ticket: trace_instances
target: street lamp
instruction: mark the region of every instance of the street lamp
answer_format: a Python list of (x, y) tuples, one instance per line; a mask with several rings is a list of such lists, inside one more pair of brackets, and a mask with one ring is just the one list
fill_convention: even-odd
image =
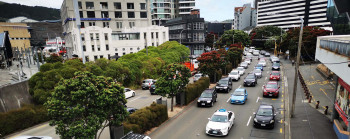
[(182, 29), (180, 32), (180, 44), (182, 44), (182, 32), (187, 29)]

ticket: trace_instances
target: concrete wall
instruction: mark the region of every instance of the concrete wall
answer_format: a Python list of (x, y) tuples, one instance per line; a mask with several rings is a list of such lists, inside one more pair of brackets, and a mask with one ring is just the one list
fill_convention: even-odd
[(32, 99), (30, 94), (29, 93), (29, 89), (28, 80), (25, 81), (13, 84), (6, 86), (1, 86), (0, 89), (0, 112), (6, 112), (10, 110), (19, 108), (24, 104), (28, 104), (32, 103)]

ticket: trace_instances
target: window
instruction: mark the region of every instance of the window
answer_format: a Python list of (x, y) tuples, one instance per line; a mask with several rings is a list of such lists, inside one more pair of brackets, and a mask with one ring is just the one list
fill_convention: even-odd
[(140, 12), (140, 18), (147, 18), (147, 12)]
[(147, 37), (147, 33), (145, 31), (144, 35), (144, 39), (148, 38)]
[(100, 2), (100, 5), (101, 9), (108, 9), (108, 3), (106, 2)]
[(114, 8), (117, 9), (121, 9), (121, 3), (119, 2), (115, 2), (114, 4)]
[(83, 11), (79, 11), (80, 18), (81, 18), (85, 17), (83, 15)]
[(90, 18), (95, 18), (95, 12), (93, 11), (87, 11), (87, 17)]
[(109, 45), (106, 44), (106, 50), (109, 51)]
[(156, 39), (158, 39), (158, 32), (156, 32)]
[(79, 9), (82, 9), (82, 4), (79, 0), (78, 5)]
[(197, 42), (198, 41), (204, 41), (204, 33), (193, 33), (193, 41)]
[(110, 54), (108, 54), (108, 60), (110, 60)]
[(123, 28), (122, 23), (123, 22), (116, 22), (117, 28), (119, 29)]
[(87, 62), (89, 62), (89, 56), (85, 56), (86, 63)]
[(133, 54), (133, 52), (130, 52), (130, 54)]
[(140, 49), (138, 46), (137, 50), (139, 51)]
[(101, 45), (97, 45), (97, 50), (100, 51), (101, 51), (100, 46)]
[(81, 22), (81, 28), (85, 28), (85, 26), (84, 22)]
[(82, 41), (85, 41), (85, 35), (83, 34), (81, 34), (81, 37)]
[(167, 38), (166, 37), (166, 33), (164, 31), (163, 33), (163, 39)]
[(84, 44), (83, 46), (83, 50), (85, 53), (86, 49), (86, 46)]
[(93, 33), (90, 33), (90, 40), (94, 40), (93, 35)]
[[(151, 39), (155, 38), (154, 37), (154, 33), (152, 31), (151, 33)], [(153, 44), (152, 46), (154, 46)]]
[(125, 48), (121, 49), (124, 51), (125, 51)]
[(109, 18), (109, 15), (107, 11), (102, 11), (101, 14), (101, 18)]
[(115, 51), (118, 51), (118, 48), (115, 48)]
[(86, 9), (94, 9), (94, 3), (92, 2), (86, 2)]
[(103, 22), (103, 27), (105, 27), (109, 28), (109, 22)]
[(196, 22), (198, 23), (193, 23), (193, 29), (196, 30), (203, 30), (204, 28), (204, 23)]
[(132, 49), (134, 48), (130, 48), (130, 51), (134, 50)]
[(123, 52), (123, 56), (124, 55), (127, 53)]
[(154, 46), (154, 43), (152, 43), (152, 46)]
[(134, 9), (134, 3), (127, 3), (127, 9)]
[(93, 44), (92, 46), (92, 52), (96, 51), (95, 50), (95, 48)]
[(190, 30), (192, 25), (193, 24), (189, 23), (187, 25), (187, 29)]
[(129, 27), (132, 28), (135, 26), (135, 22), (129, 22)]
[(89, 22), (89, 26), (95, 26), (95, 22)]
[(105, 39), (106, 40), (108, 40), (108, 33), (104, 33)]
[(96, 40), (99, 40), (99, 33), (96, 33)]
[(146, 8), (146, 3), (140, 3), (140, 9), (142, 10), (146, 10), (147, 6)]
[(128, 18), (135, 18), (135, 13), (133, 12), (128, 12)]
[(140, 33), (112, 33), (112, 40), (139, 40), (140, 38)]
[(115, 12), (115, 18), (122, 18), (122, 12)]
[(94, 56), (94, 57), (95, 62), (98, 58), (97, 56)]

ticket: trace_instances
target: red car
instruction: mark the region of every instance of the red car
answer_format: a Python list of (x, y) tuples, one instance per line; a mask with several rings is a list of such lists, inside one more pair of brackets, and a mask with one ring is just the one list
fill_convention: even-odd
[(280, 72), (278, 71), (272, 71), (270, 74), (269, 80), (275, 80), (279, 81), (280, 79)]
[(265, 97), (269, 96), (267, 97), (278, 97), (279, 95), (279, 90), (280, 86), (279, 86), (277, 81), (270, 81), (265, 85), (263, 87), (263, 96)]

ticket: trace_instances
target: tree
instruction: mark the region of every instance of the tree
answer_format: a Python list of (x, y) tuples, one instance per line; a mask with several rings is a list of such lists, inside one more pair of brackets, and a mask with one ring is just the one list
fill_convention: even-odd
[(49, 57), (44, 60), (48, 63), (51, 63), (62, 62), (63, 60), (62, 56), (56, 55), (58, 54), (51, 54), (50, 57)]
[(238, 66), (238, 64), (242, 61), (243, 49), (239, 47), (241, 46), (239, 45), (233, 45), (237, 47), (232, 47), (228, 50), (227, 54), (228, 52), (228, 62), (229, 60), (232, 64), (233, 68), (239, 67)]
[(48, 110), (48, 114), (52, 120), (50, 122), (50, 126), (56, 126), (56, 133), (60, 135), (63, 138), (91, 139), (97, 137), (98, 130), (102, 129), (101, 133), (105, 127), (109, 125), (121, 125), (122, 121), (126, 118), (127, 112), (125, 107), (126, 101), (123, 91), (123, 88), (114, 82), (112, 78), (108, 78), (101, 76), (96, 76), (89, 72), (79, 72), (81, 71), (75, 73), (75, 78), (61, 80), (55, 88), (51, 98), (45, 104)]
[[(229, 30), (225, 31), (223, 35), (221, 37), (219, 41), (219, 45), (224, 46), (224, 45), (229, 46), (234, 42), (235, 43), (240, 43), (245, 46), (246, 45), (250, 44), (249, 35), (243, 31), (239, 30)], [(233, 39), (234, 37), (234, 40)]]
[(220, 54), (216, 51), (212, 51), (210, 52), (204, 53), (198, 58), (197, 59), (200, 63), (199, 67), (199, 71), (205, 75), (209, 75), (210, 79), (215, 82), (216, 80), (216, 71), (220, 69), (222, 61), (223, 62), (225, 61), (222, 59)]
[(157, 80), (157, 88), (155, 92), (155, 93), (164, 97), (172, 98), (171, 99), (171, 111), (173, 111), (173, 99), (178, 93), (183, 92), (184, 92), (185, 87), (188, 83), (191, 76), (190, 70), (185, 66), (180, 64), (169, 64), (166, 69), (167, 70), (164, 70), (161, 77)]
[[(254, 46), (259, 47), (265, 49), (265, 45), (264, 45), (266, 41), (264, 40), (259, 40), (262, 39), (268, 39), (272, 37), (276, 38), (280, 38), (283, 33), (284, 35), (285, 31), (280, 28), (279, 28), (275, 26), (259, 26), (261, 27), (257, 27), (252, 30), (249, 36), (252, 41), (251, 45)], [(278, 44), (281, 42), (277, 41), (277, 45)], [(271, 44), (271, 41), (267, 43), (270, 44)], [(274, 45), (274, 40), (273, 43)]]
[(214, 41), (217, 41), (218, 39), (218, 35), (212, 32), (208, 33), (207, 34), (205, 40), (205, 46), (209, 46), (210, 48), (214, 48)]

